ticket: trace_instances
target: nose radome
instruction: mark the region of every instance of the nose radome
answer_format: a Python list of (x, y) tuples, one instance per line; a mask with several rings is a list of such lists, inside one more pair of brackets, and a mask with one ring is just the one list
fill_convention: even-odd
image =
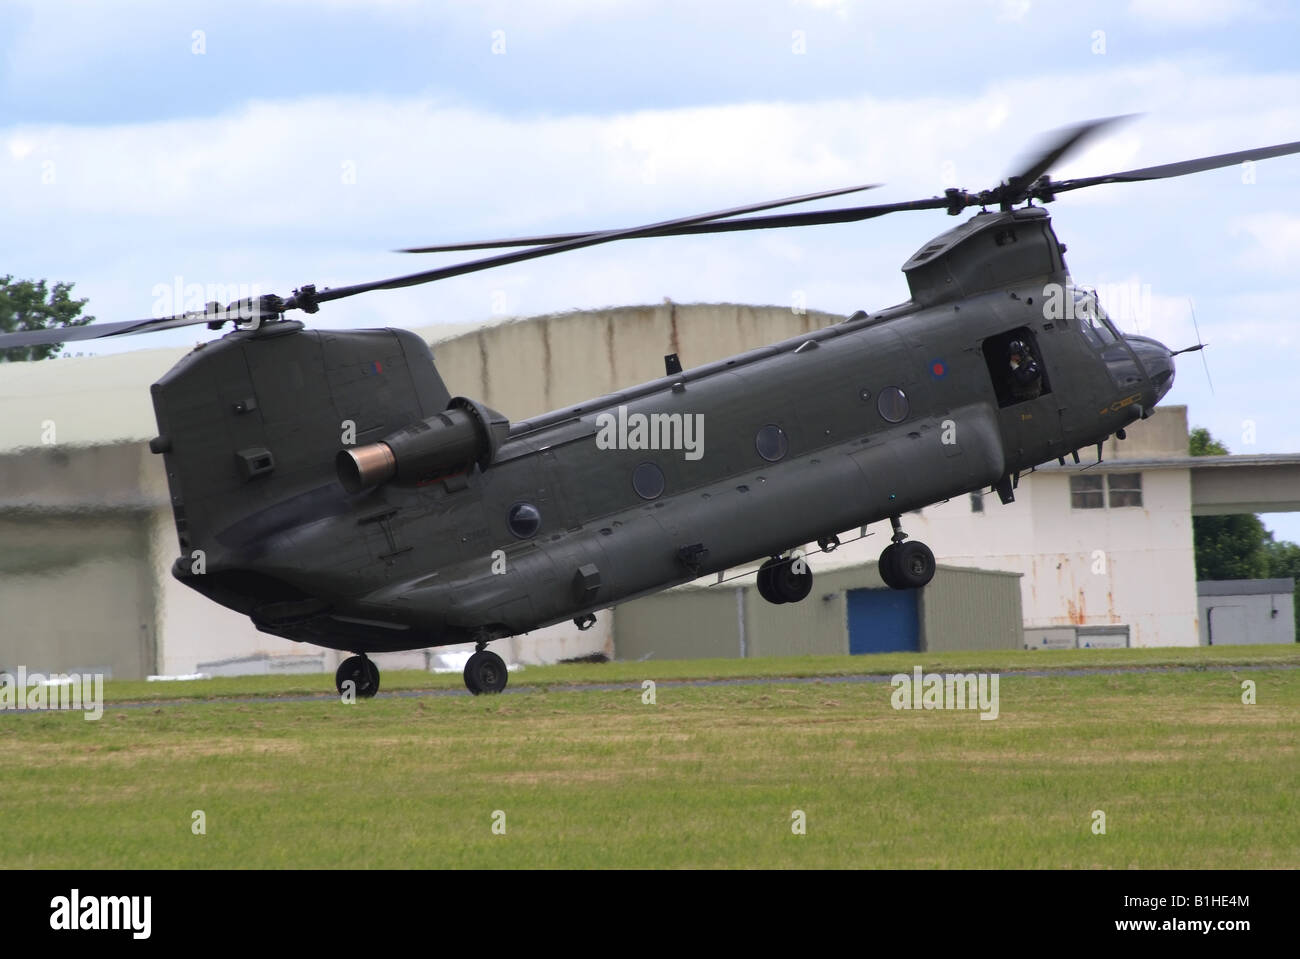
[(1175, 375), (1175, 366), (1172, 352), (1165, 345), (1154, 339), (1148, 337), (1129, 335), (1126, 339), (1134, 351), (1156, 391), (1154, 402), (1159, 402), (1169, 391), (1172, 387)]

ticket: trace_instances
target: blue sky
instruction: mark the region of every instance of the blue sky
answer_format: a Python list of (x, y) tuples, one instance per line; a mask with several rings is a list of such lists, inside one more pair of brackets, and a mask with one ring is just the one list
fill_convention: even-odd
[[(1090, 5), (1013, 0), (913, 3), (554, 0), (545, 4), (336, 0), (96, 3), (10, 0), (0, 4), (0, 189), (5, 197), (0, 269), (18, 276), (73, 280), (101, 321), (150, 316), (174, 281), (281, 292), (393, 275), (454, 257), (402, 258), (396, 245), (634, 224), (853, 183), (884, 183), (866, 202), (884, 202), (993, 185), (1038, 133), (1092, 116), (1143, 113), (1053, 173), (1086, 175), (1300, 139), (1300, 16), (1295, 5), (1259, 0), (1131, 0)], [(1064, 197), (1051, 207), (1075, 280), (1108, 290), (1120, 323), (1180, 347), (1195, 342), (1188, 303), (1194, 301), (1217, 392), (1210, 394), (1198, 358), (1184, 358), (1171, 396), (1238, 453), (1300, 451), (1295, 378), (1300, 260), (1300, 157), (1260, 162), (1249, 184), (1237, 168), (1152, 184), (1112, 186)], [(900, 263), (953, 220), (928, 212), (860, 224), (730, 236), (634, 241), (328, 306), (312, 321), (323, 326), (418, 325), (661, 300), (789, 303), (800, 293), (811, 307), (845, 314), (906, 299)], [(98, 353), (194, 341), (193, 330), (82, 347)], [(1300, 541), (1300, 516), (1268, 518), (1281, 534)]]

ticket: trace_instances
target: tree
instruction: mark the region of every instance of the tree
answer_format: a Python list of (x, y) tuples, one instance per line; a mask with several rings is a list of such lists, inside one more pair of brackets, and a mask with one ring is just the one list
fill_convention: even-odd
[[(1268, 560), (1265, 549), (1273, 537), (1256, 514), (1236, 514), (1231, 515), (1193, 517), (1194, 550), (1197, 580), (1208, 580), (1265, 578), (1268, 574)], [(1189, 450), (1192, 456), (1227, 455), (1229, 451), (1204, 428), (1196, 428), (1190, 434)]]
[[(1267, 575), (1271, 578), (1292, 578), (1300, 582), (1300, 545), (1287, 541), (1271, 541), (1264, 546), (1267, 569)], [(1296, 641), (1300, 643), (1300, 589), (1293, 593), (1293, 604), (1295, 615)]]
[[(70, 294), (74, 284), (58, 282), (50, 289), (45, 280), (13, 280), (11, 275), (0, 276), (0, 333), (4, 333), (83, 326), (94, 321), (94, 316), (79, 316), (88, 299), (73, 299)], [(61, 351), (62, 343), (0, 350), (0, 362), (45, 359)]]

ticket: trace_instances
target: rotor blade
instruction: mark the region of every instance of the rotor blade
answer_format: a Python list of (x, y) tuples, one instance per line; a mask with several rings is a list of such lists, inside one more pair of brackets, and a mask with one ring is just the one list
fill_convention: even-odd
[(1101, 184), (1142, 181), (1175, 177), (1236, 165), (1242, 162), (1265, 159), (1300, 153), (1300, 141), (1191, 160), (1183, 161), (1092, 177), (1074, 179), (1048, 184), (1044, 189), (1053, 194)]
[[(761, 210), (803, 201), (809, 197), (796, 197), (697, 215), (636, 227), (586, 235), (554, 244), (528, 249), (387, 279), (317, 291), (313, 288), (305, 288), (282, 302), (283, 310), (302, 308), (314, 313), (317, 304), (372, 291), (404, 288), (573, 250), (634, 237), (659, 235), (662, 231), (699, 224), (740, 213)], [(873, 186), (863, 186), (855, 189), (869, 189)]]
[[(417, 253), (461, 251), (510, 247), (548, 245), (593, 237), (604, 231), (590, 231), (586, 232), (535, 236), (400, 249), (394, 252)], [(697, 219), (711, 219), (727, 217), (832, 197), (877, 188), (879, 184), (870, 184), (836, 189), (765, 203), (752, 205), (705, 216)]]
[[(729, 232), (797, 226), (855, 222), (899, 211), (948, 208), (950, 201), (943, 197), (932, 197), (920, 200), (878, 205), (719, 220), (683, 226), (649, 229), (635, 233), (632, 238), (658, 237)], [(588, 238), (598, 235), (593, 233), (576, 233), (533, 238), (535, 242), (563, 242)], [(526, 242), (520, 241), (495, 241), (466, 245), (462, 248), (488, 248)], [(456, 249), (452, 247), (430, 247), (405, 250), (398, 252), (429, 252)]]
[(191, 313), (156, 319), (95, 323), (77, 327), (43, 329), (0, 334), (0, 350), (19, 347), (25, 347), (95, 339), (119, 335), (128, 335), (209, 323), (227, 317), (220, 314), (204, 313)]
[(1204, 351), (1205, 345), (1202, 340), (1199, 331), (1199, 325), (1196, 319), (1193, 301), (1189, 296), (1189, 307), (1193, 321), (1197, 340), (1197, 344), (1196, 351), (1201, 352), (1201, 357), (1203, 362), (1203, 366), (1212, 395), (1214, 395), (1214, 390), (1206, 357)]
[(1006, 178), (1013, 194), (1020, 189), (1028, 187), (1066, 155), (1073, 152), (1085, 141), (1092, 138), (1101, 130), (1132, 118), (1131, 114), (1097, 119), (1068, 126), (1048, 134), (1044, 137), (1032, 159), (1027, 159), (1021, 172)]

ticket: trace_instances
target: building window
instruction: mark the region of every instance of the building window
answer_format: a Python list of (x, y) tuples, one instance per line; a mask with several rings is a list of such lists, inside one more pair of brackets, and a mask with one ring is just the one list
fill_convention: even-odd
[(1104, 478), (1098, 474), (1091, 476), (1070, 476), (1071, 507), (1075, 509), (1099, 509), (1105, 506)]
[(1129, 507), (1142, 507), (1143, 503), (1142, 494), (1141, 473), (1113, 473), (1108, 475), (1109, 497), (1109, 504), (1110, 508)]
[(977, 491), (970, 494), (970, 504), (972, 513), (984, 513), (983, 494), (981, 491)]

